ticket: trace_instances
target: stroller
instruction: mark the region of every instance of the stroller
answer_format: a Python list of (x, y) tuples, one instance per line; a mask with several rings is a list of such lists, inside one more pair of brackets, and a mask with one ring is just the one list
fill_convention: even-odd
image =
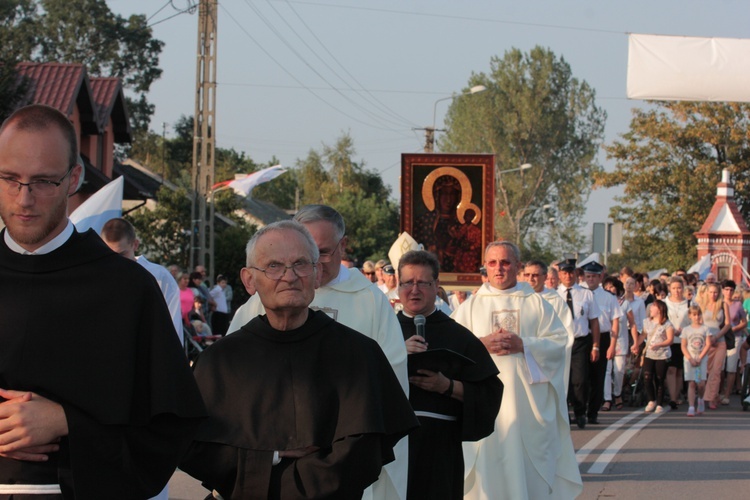
[(627, 396), (629, 407), (645, 407), (647, 398), (642, 367), (645, 354), (644, 344), (642, 345), (638, 355), (631, 354), (626, 370), (626, 375), (622, 394)]

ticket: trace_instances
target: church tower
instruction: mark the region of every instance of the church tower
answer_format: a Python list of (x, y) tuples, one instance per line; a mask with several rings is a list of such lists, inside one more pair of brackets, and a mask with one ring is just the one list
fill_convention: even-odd
[(697, 248), (699, 260), (707, 255), (711, 256), (711, 271), (716, 275), (717, 280), (732, 279), (737, 284), (750, 281), (747, 271), (750, 255), (750, 232), (734, 200), (734, 190), (729, 170), (725, 168), (722, 172), (722, 178), (717, 187), (716, 200), (707, 218), (700, 231), (694, 233), (698, 242)]

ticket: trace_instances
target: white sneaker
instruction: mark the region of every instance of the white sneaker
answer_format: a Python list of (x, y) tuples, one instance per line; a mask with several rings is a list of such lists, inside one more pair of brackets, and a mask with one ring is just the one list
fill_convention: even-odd
[(700, 415), (704, 413), (705, 411), (705, 404), (703, 399), (702, 398), (698, 398), (697, 410), (697, 414)]
[(656, 407), (656, 402), (654, 401), (650, 401), (647, 405), (645, 409), (645, 412), (653, 412)]
[(750, 396), (748, 396), (744, 401), (745, 403), (750, 404)]
[(692, 406), (690, 406), (687, 412), (687, 416), (690, 417), (694, 417), (696, 413), (695, 412), (695, 408)]
[(655, 411), (656, 414), (660, 414), (664, 413), (664, 409), (661, 405), (657, 405)]

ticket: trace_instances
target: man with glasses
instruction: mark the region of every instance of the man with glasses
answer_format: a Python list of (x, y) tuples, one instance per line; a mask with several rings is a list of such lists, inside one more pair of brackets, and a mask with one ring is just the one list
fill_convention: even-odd
[(498, 368), (504, 388), (503, 400), (493, 434), (475, 443), (463, 443), (466, 458), (465, 499), (509, 499), (576, 498), (583, 488), (570, 435), (564, 384), (565, 347), (568, 337), (565, 327), (550, 304), (534, 291), (528, 283), (516, 281), (521, 260), (518, 248), (509, 241), (490, 242), (484, 254), (489, 281), (459, 307), (453, 316), (456, 321), (470, 330), (482, 341)]
[[(437, 349), (449, 349), (470, 359), (475, 363), (442, 371), (422, 369), (412, 373), (409, 379), (411, 387), (409, 399), (421, 425), (409, 434), (409, 462), (408, 499), (450, 500), (463, 498), (464, 468), (462, 441), (476, 441), (492, 433), (502, 397), (502, 385), (497, 377), (498, 371), (489, 354), (480, 341), (468, 330), (437, 309), (435, 303), (438, 288), (439, 263), (433, 254), (423, 251), (408, 251), (399, 260), (399, 294), (403, 309), (398, 315), (408, 354), (414, 354)], [(419, 315), (425, 316), (425, 336), (417, 335), (415, 317)]]
[(259, 298), (266, 312), (206, 350), (197, 360), (193, 371), (209, 411), (209, 421), (202, 428), (180, 467), (226, 498), (247, 499), (286, 498), (361, 498), (364, 489), (379, 477), (383, 464), (393, 461), (393, 445), (418, 424), (400, 385), (376, 342), (336, 322), (324, 312), (310, 310), (321, 268), (317, 245), (305, 227), (295, 221), (283, 221), (261, 228), (247, 244), (247, 266), (241, 270), (241, 279), (248, 292)]
[[(391, 365), (404, 391), (408, 395), (406, 351), (397, 319), (387, 298), (379, 289), (359, 272), (348, 269), (341, 265), (342, 254), (346, 248), (345, 224), (342, 216), (334, 208), (324, 205), (308, 205), (301, 208), (293, 219), (302, 224), (311, 233), (320, 253), (319, 264), (320, 285), (310, 306), (327, 314), (333, 319), (375, 340), (380, 346)], [(385, 472), (366, 494), (376, 499), (404, 499), (406, 494), (408, 452), (406, 438), (394, 448), (396, 460), (384, 468)], [(255, 317), (264, 313), (263, 305), (258, 297), (253, 296), (236, 312), (228, 331), (236, 331)]]
[(567, 398), (570, 369), (570, 360), (572, 347), (574, 340), (574, 336), (571, 313), (565, 302), (559, 295), (555, 285), (552, 289), (546, 285), (549, 281), (549, 276), (555, 276), (551, 284), (559, 284), (559, 280), (557, 277), (557, 270), (554, 268), (548, 268), (546, 264), (538, 260), (531, 260), (525, 264), (524, 271), (524, 275), (526, 280), (536, 293), (540, 294), (544, 299), (552, 305), (556, 313), (565, 326), (568, 336), (565, 353), (564, 385)]
[(0, 237), (0, 444), (0, 492), (13, 498), (131, 498), (147, 498), (158, 493), (171, 477), (205, 411), (160, 290), (150, 274), (139, 265), (112, 252), (92, 229), (79, 234), (67, 217), (67, 200), (76, 190), (82, 171), (78, 163), (77, 132), (66, 116), (51, 107), (33, 105), (16, 110), (0, 127), (0, 214), (6, 226)]

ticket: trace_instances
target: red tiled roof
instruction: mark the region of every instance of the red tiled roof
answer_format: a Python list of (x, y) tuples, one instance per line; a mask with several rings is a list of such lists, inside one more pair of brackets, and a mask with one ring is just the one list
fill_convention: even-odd
[(56, 108), (68, 116), (72, 114), (78, 93), (85, 74), (85, 70), (82, 64), (63, 64), (51, 63), (47, 64), (29, 63), (20, 63), (17, 67), (18, 72), (29, 79), (31, 84), (28, 98), (30, 102), (47, 105)]
[(120, 90), (120, 79), (112, 77), (107, 78), (101, 77), (91, 77), (90, 81), (93, 95), (93, 99), (98, 109), (98, 115), (97, 117), (100, 128), (104, 128), (108, 120)]
[(85, 68), (82, 64), (42, 63), (36, 63), (24, 62), (17, 65), (18, 72), (21, 76), (26, 77), (29, 84), (29, 90), (25, 100), (27, 104), (33, 103), (46, 105), (56, 108), (71, 119), (77, 105), (83, 129), (86, 133), (98, 133), (99, 129), (95, 114), (95, 108)]

